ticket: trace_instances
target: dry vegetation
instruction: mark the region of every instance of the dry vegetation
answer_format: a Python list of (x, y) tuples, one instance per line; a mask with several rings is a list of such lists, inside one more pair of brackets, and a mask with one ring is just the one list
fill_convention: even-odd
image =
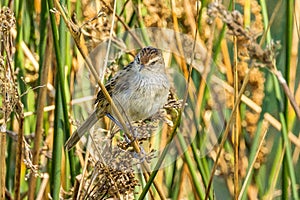
[[(141, 1), (62, 1), (53, 0), (28, 2), (0, 0), (0, 99), (1, 103), (0, 118), (0, 199), (152, 199), (298, 199), (300, 179), (300, 124), (300, 97), (298, 55), (300, 2), (242, 1), (217, 3), (191, 0)], [(148, 45), (162, 49), (172, 86), (168, 102), (161, 111), (150, 119), (129, 124), (127, 130), (121, 130), (107, 118), (101, 119), (91, 131), (91, 137), (86, 137), (71, 152), (66, 152), (63, 146), (68, 137), (93, 109), (92, 102), (96, 93), (115, 72), (131, 61), (137, 50)]]

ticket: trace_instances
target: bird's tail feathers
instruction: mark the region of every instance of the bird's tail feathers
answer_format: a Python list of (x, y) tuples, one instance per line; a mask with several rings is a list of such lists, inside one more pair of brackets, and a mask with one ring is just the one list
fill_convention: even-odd
[(65, 145), (65, 149), (68, 151), (73, 148), (80, 139), (99, 119), (99, 118), (96, 111), (94, 111), (84, 122), (76, 131), (74, 131), (70, 138), (67, 141)]

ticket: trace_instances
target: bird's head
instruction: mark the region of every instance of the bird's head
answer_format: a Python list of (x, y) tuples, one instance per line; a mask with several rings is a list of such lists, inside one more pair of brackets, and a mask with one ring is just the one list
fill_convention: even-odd
[(142, 72), (143, 71), (144, 71), (163, 72), (165, 67), (165, 66), (162, 54), (160, 50), (150, 46), (143, 48), (135, 57), (135, 58), (134, 62), (137, 64), (138, 70)]

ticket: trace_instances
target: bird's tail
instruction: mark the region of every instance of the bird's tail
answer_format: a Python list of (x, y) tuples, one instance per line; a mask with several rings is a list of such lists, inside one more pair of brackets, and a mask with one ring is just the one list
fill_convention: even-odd
[(97, 114), (96, 109), (84, 122), (76, 131), (74, 131), (70, 138), (67, 141), (65, 145), (65, 149), (68, 151), (73, 148), (83, 135), (99, 120), (99, 116)]

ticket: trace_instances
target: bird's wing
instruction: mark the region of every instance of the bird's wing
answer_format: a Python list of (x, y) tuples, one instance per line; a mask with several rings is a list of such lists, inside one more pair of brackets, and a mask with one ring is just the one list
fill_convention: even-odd
[[(128, 78), (124, 77), (129, 75), (128, 71), (132, 68), (133, 62), (129, 63), (124, 69), (120, 70), (117, 74), (106, 83), (105, 87), (108, 92), (110, 96), (119, 92), (121, 91), (119, 90), (126, 90), (129, 86), (129, 84), (125, 82), (126, 81), (128, 81)], [(104, 94), (102, 90), (100, 90), (97, 95), (97, 97), (95, 101), (95, 105), (98, 107), (99, 105), (96, 104), (102, 104), (106, 102), (106, 99)], [(124, 81), (122, 80), (126, 80)]]

